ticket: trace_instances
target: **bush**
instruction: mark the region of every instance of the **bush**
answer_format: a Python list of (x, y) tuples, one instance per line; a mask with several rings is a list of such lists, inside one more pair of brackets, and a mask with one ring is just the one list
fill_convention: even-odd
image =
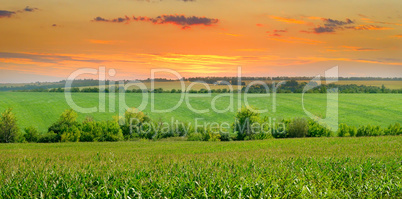
[(49, 143), (58, 142), (58, 135), (52, 131), (49, 132), (45, 134), (40, 136), (38, 140), (39, 143)]
[(209, 133), (209, 137), (208, 141), (221, 141), (220, 138), (221, 137), (219, 133), (209, 132), (208, 135)]
[(284, 124), (285, 125), (281, 125), (277, 123), (276, 123), (271, 130), (272, 136), (275, 138), (286, 138), (287, 134), (286, 129), (287, 131), (287, 126), (289, 126), (290, 120), (286, 120), (284, 119), (280, 122)]
[(82, 130), (80, 138), (80, 141), (85, 142), (101, 141), (103, 135), (102, 133), (102, 129), (99, 124), (99, 122), (95, 122), (92, 118), (87, 117), (83, 122), (81, 131)]
[(272, 138), (272, 134), (268, 133), (265, 133), (261, 132), (253, 135), (253, 140), (261, 140), (268, 139)]
[(79, 141), (87, 142), (98, 141), (102, 142), (103, 141), (120, 141), (124, 139), (123, 135), (117, 120), (107, 121), (92, 121), (92, 119), (88, 118), (82, 123), (81, 136), (79, 137)]
[(304, 118), (296, 118), (291, 122), (290, 122), (286, 130), (287, 137), (293, 138), (296, 137), (304, 137), (307, 135), (308, 131), (308, 123), (306, 119)]
[[(131, 137), (136, 137), (135, 133), (140, 133), (138, 130), (140, 126), (144, 124), (145, 123), (149, 123), (152, 121), (151, 120), (147, 115), (140, 111), (134, 108), (130, 108), (132, 109), (127, 110), (124, 115), (124, 118), (121, 118), (119, 122), (123, 134), (126, 139), (130, 138)], [(131, 126), (133, 128), (130, 128), (130, 124)]]
[(232, 141), (232, 138), (229, 132), (220, 132), (220, 140), (223, 141)]
[(63, 132), (60, 136), (60, 141), (63, 142), (78, 142), (80, 139), (81, 133), (81, 129), (79, 127), (75, 126), (71, 126), (65, 130), (63, 130)]
[(356, 132), (356, 128), (351, 126), (347, 126), (346, 124), (340, 124), (338, 130), (337, 136), (342, 137), (351, 136), (351, 137), (355, 136)]
[(26, 127), (24, 130), (25, 132), (24, 137), (27, 142), (37, 142), (39, 138), (39, 133), (37, 129), (31, 126), (30, 127)]
[(8, 143), (17, 141), (17, 139), (19, 136), (19, 129), (17, 125), (17, 120), (14, 114), (11, 112), (12, 110), (13, 109), (9, 108), (2, 113), (0, 119), (0, 142), (3, 143)]
[(383, 135), (383, 133), (382, 129), (378, 126), (366, 125), (368, 126), (360, 126), (357, 130), (356, 137), (365, 136), (378, 136)]
[(191, 133), (188, 137), (187, 141), (203, 141), (203, 137), (201, 133)]
[(308, 132), (306, 136), (309, 137), (330, 137), (332, 133), (331, 132), (329, 129), (324, 126), (320, 125), (319, 123), (312, 120), (311, 119), (308, 123)]
[(103, 137), (103, 141), (120, 141), (124, 139), (124, 137), (121, 129), (117, 120), (112, 121), (102, 122), (103, 125), (102, 126), (106, 125), (106, 128), (103, 128), (103, 132), (104, 136)]
[(395, 123), (394, 125), (389, 125), (389, 127), (384, 130), (384, 134), (387, 135), (402, 135), (402, 128), (399, 123)]

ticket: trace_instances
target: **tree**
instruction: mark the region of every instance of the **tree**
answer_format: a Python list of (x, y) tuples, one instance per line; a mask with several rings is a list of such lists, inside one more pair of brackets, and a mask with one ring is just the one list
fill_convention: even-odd
[[(77, 120), (78, 115), (77, 114), (74, 110), (70, 109), (64, 111), (58, 120), (53, 124), (49, 127), (48, 132), (53, 132), (58, 135), (56, 140), (61, 140), (62, 137), (64, 141), (75, 141), (79, 140), (80, 133), (81, 127)], [(67, 134), (65, 135), (62, 134)]]
[(31, 126), (30, 127), (26, 127), (24, 130), (25, 132), (24, 137), (27, 142), (37, 142), (39, 138), (39, 133), (37, 129)]
[(236, 114), (236, 120), (234, 124), (234, 130), (235, 134), (237, 131), (237, 140), (245, 140), (243, 139), (247, 136), (252, 136), (252, 134), (254, 134), (252, 127), (253, 124), (259, 121), (259, 113), (254, 112), (251, 110), (245, 107), (241, 107), (243, 108)]
[(120, 123), (123, 134), (126, 138), (131, 137), (133, 133), (138, 133), (139, 127), (145, 123), (149, 123), (152, 121), (151, 120), (148, 115), (147, 115), (140, 111), (134, 108), (127, 109), (124, 115), (124, 118), (121, 118)]
[(11, 112), (12, 110), (13, 109), (9, 108), (2, 113), (0, 120), (0, 142), (4, 143), (8, 143), (13, 142), (15, 141), (18, 135), (19, 129), (17, 125), (17, 120), (14, 114)]

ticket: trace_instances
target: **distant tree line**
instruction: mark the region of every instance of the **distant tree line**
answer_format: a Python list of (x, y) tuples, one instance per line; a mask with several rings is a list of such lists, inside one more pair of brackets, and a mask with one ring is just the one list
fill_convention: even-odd
[(382, 85), (382, 87), (351, 84), (346, 85), (330, 84), (325, 84), (319, 85), (315, 82), (309, 83), (304, 82), (300, 83), (295, 80), (292, 80), (280, 85), (267, 84), (269, 89), (268, 91), (265, 86), (261, 85), (251, 85), (247, 91), (245, 86), (242, 89), (243, 92), (252, 93), (260, 93), (273, 92), (272, 88), (276, 87), (276, 93), (302, 93), (306, 86), (312, 88), (306, 91), (306, 93), (326, 93), (328, 89), (332, 89), (337, 88), (339, 93), (402, 93), (402, 89), (389, 89)]
[[(236, 82), (238, 81), (238, 77), (191, 77), (189, 78), (183, 78), (183, 80), (185, 80), (193, 82), (204, 82), (208, 83), (213, 84), (220, 81), (232, 82)], [(249, 80), (254, 81), (258, 80), (263, 81), (275, 80), (279, 81), (286, 80), (310, 80), (314, 78), (314, 77), (307, 76), (295, 77), (282, 76), (279, 76), (275, 77), (241, 77), (241, 80)], [(402, 78), (398, 77), (385, 77), (387, 78), (379, 77), (338, 77), (337, 79), (340, 81), (352, 80), (355, 81), (402, 81)], [(321, 77), (320, 79), (325, 81), (325, 77)]]
[[(243, 81), (257, 81), (255, 80), (264, 81), (274, 80), (279, 81), (285, 80), (287, 81), (294, 80), (298, 81), (303, 80), (310, 80), (314, 78), (306, 76), (300, 77), (295, 77), (280, 76), (276, 77), (241, 77), (241, 82), (239, 83), (237, 77), (194, 77), (186, 78), (184, 77), (180, 80), (195, 82), (205, 82), (209, 84), (220, 84), (224, 85), (228, 84), (233, 85), (241, 85), (245, 86), (247, 84)], [(48, 90), (55, 88), (63, 88), (66, 83), (66, 79), (58, 82), (42, 82), (30, 83), (20, 86), (16, 85), (4, 84), (0, 84), (0, 91), (31, 91), (40, 92)], [(338, 80), (343, 81), (343, 80), (364, 81), (402, 81), (402, 78), (392, 78), (370, 77), (339, 77)], [(72, 87), (85, 87), (98, 86), (100, 82), (94, 79), (80, 79), (72, 81)], [(176, 81), (178, 80), (163, 78), (159, 78), (151, 79), (150, 78), (143, 80), (136, 80), (134, 81), (143, 82), (155, 81), (158, 82), (167, 82)], [(107, 80), (103, 82), (105, 85), (109, 85), (113, 82), (117, 85), (118, 81), (114, 81)], [(121, 80), (125, 83), (133, 81), (125, 80)], [(321, 80), (325, 80), (325, 78), (321, 76)]]
[[(328, 89), (332, 89), (337, 88), (339, 93), (402, 93), (402, 89), (389, 89), (382, 85), (381, 87), (373, 86), (358, 85), (354, 84), (344, 85), (332, 84), (324, 85), (319, 85), (314, 82), (308, 84), (305, 82), (300, 83), (295, 80), (286, 81), (284, 84), (267, 84), (263, 85), (257, 84), (251, 86), (247, 88), (246, 86), (242, 86), (241, 91), (243, 93), (264, 93), (271, 92), (284, 93), (302, 93), (305, 86), (312, 88), (306, 91), (308, 93), (326, 93)], [(192, 90), (183, 91), (178, 89), (165, 90), (161, 88), (151, 90), (133, 89), (124, 90), (124, 92), (129, 93), (181, 93), (185, 92), (190, 93), (208, 93), (208, 89)], [(97, 87), (91, 87), (83, 88), (73, 87), (66, 92), (71, 92), (94, 93), (103, 92), (107, 93), (112, 92), (120, 92), (120, 90), (125, 88), (116, 86), (112, 88), (106, 88), (102, 91)], [(59, 88), (45, 89), (21, 90), (19, 91), (26, 92), (63, 92), (66, 90), (60, 87)], [(222, 89), (212, 89), (209, 91), (212, 93), (228, 93), (232, 90), (224, 88)], [(231, 91), (236, 93), (237, 91)]]
[[(51, 89), (64, 87), (66, 83), (66, 79), (58, 82), (39, 82), (27, 84), (20, 86), (11, 86), (7, 84), (0, 84), (0, 91), (27, 91), (29, 90), (37, 92), (41, 92), (48, 91)], [(74, 80), (72, 83), (72, 87), (79, 87), (94, 86), (98, 86), (99, 84), (99, 80), (89, 79), (77, 79), (79, 80)], [(108, 81), (103, 82), (107, 85), (111, 82), (109, 81)]]

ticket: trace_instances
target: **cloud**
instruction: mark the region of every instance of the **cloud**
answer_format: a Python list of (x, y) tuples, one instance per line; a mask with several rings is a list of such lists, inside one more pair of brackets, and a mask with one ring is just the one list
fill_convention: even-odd
[(0, 10), (0, 18), (10, 17), (15, 14), (16, 14), (16, 12), (4, 10)]
[(302, 18), (307, 18), (311, 20), (323, 20), (323, 18), (322, 17), (310, 16), (305, 17), (305, 16)]
[(280, 36), (282, 35), (275, 33), (273, 34), (269, 34), (269, 36), (281, 37)]
[(350, 46), (342, 45), (344, 46), (334, 47), (327, 47), (329, 48), (325, 50), (327, 51), (332, 52), (351, 51), (380, 51), (381, 49), (374, 48), (360, 47), (354, 46)]
[(243, 36), (239, 34), (227, 33), (221, 33), (219, 34), (224, 34), (225, 35), (237, 37), (241, 36)]
[(101, 22), (114, 22), (119, 23), (123, 22), (138, 21), (150, 22), (154, 24), (171, 24), (179, 26), (183, 29), (187, 29), (191, 27), (191, 26), (198, 25), (210, 26), (214, 24), (216, 24), (220, 21), (218, 19), (203, 17), (191, 16), (187, 17), (184, 15), (161, 15), (154, 18), (149, 17), (137, 16), (139, 17), (134, 16), (131, 18), (126, 16), (113, 19), (106, 19), (102, 17), (97, 17), (92, 20), (92, 21)]
[(28, 6), (27, 5), (24, 9), (15, 11), (1, 10), (0, 11), (0, 18), (4, 18), (13, 16), (14, 15), (18, 12), (32, 12), (36, 10), (38, 10), (38, 8), (32, 8)]
[(312, 64), (312, 62), (331, 61), (342, 61), (355, 62), (364, 63), (377, 64), (390, 65), (394, 65), (401, 66), (402, 64), (402, 63), (397, 61), (391, 62), (379, 60), (371, 59), (356, 58), (356, 59), (349, 58), (335, 57), (337, 58), (329, 57), (298, 57), (298, 59), (307, 60), (311, 61)]
[(371, 19), (364, 15), (360, 15), (360, 14), (358, 15), (362, 17), (361, 20), (365, 21), (367, 23), (371, 23), (384, 24), (391, 25), (402, 26), (402, 24), (401, 23), (389, 22), (379, 21), (375, 21)]
[(385, 30), (394, 29), (392, 28), (379, 26), (373, 25), (361, 25), (357, 26), (350, 26), (344, 27), (348, 29), (359, 30)]
[[(337, 20), (329, 18), (320, 18), (324, 23), (323, 25), (319, 25), (311, 30), (312, 31), (302, 31), (300, 32), (313, 33), (319, 34), (324, 33), (333, 33), (337, 31), (335, 30), (343, 29), (345, 25), (351, 24), (355, 23), (350, 19), (348, 18), (347, 17), (345, 21)], [(314, 17), (314, 19), (317, 19), (317, 17)]]
[[(283, 35), (279, 34), (280, 33), (285, 33), (288, 31), (286, 30), (276, 29), (272, 31), (272, 34), (269, 34), (269, 36), (274, 37), (279, 37)], [(270, 33), (270, 31), (266, 31), (266, 33)]]
[(348, 24), (352, 24), (355, 23), (351, 20), (347, 18), (345, 21), (336, 20), (328, 18), (323, 18), (322, 20), (326, 22), (324, 25), (327, 26), (333, 27), (340, 26)]
[(28, 6), (25, 6), (27, 7), (23, 9), (23, 11), (28, 12), (32, 12), (38, 10), (38, 8), (32, 8)]
[[(324, 33), (334, 33), (339, 30), (351, 29), (352, 30), (387, 30), (392, 29), (394, 28), (385, 27), (374, 25), (350, 25), (356, 23), (350, 19), (346, 18), (346, 20), (345, 21), (337, 20), (329, 18), (322, 18), (321, 20), (325, 23), (314, 28), (310, 31), (300, 31), (302, 32), (319, 34)], [(366, 19), (371, 22), (373, 22), (369, 19)], [(390, 24), (392, 23), (388, 23), (386, 24)], [(361, 16), (363, 15), (358, 15)]]
[(274, 30), (272, 31), (276, 33), (280, 32), (284, 33), (288, 31), (286, 30)]
[(335, 28), (333, 27), (321, 26), (319, 26), (313, 29), (314, 33), (320, 34), (321, 33), (328, 33), (335, 32)]
[(280, 17), (278, 16), (271, 16), (273, 15), (269, 16), (271, 18), (276, 20), (277, 21), (288, 23), (303, 24), (307, 23), (304, 21), (291, 18)]
[(117, 23), (126, 22), (130, 20), (130, 18), (126, 16), (123, 18), (124, 17), (120, 17), (113, 19), (106, 19), (99, 16), (95, 18), (94, 17), (93, 21), (100, 22), (115, 22)]
[(82, 57), (76, 57), (68, 55), (51, 54), (41, 53), (29, 53), (23, 52), (19, 53), (1, 52), (0, 53), (0, 57), (1, 59), (10, 60), (28, 60), (32, 62), (50, 63), (55, 64), (60, 62), (61, 61), (66, 61), (83, 62), (100, 63), (104, 61), (105, 60), (95, 59), (89, 59)]
[(294, 37), (288, 37), (286, 38), (281, 39), (279, 38), (269, 38), (272, 40), (288, 43), (293, 43), (306, 44), (315, 45), (325, 43), (327, 42), (316, 40), (304, 38)]
[(343, 48), (348, 49), (344, 51), (379, 51), (379, 49), (369, 48), (360, 47), (352, 46), (340, 46)]

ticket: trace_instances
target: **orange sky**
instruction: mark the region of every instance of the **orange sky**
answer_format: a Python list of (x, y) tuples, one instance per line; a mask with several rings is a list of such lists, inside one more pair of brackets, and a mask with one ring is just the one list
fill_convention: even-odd
[(20, 82), (62, 80), (79, 68), (95, 68), (102, 66), (116, 69), (116, 79), (140, 79), (149, 77), (152, 68), (167, 68), (176, 70), (183, 76), (235, 76), (237, 71), (237, 66), (242, 66), (242, 75), (253, 76), (298, 76), (322, 74), (325, 69), (338, 65), (340, 76), (365, 76), (402, 77), (402, 60), (401, 56), (402, 32), (402, 0), (378, 1), (367, 0), (345, 1), (287, 0), (186, 0), (128, 0), (80, 1), (76, 0), (54, 1), (41, 0), (33, 1), (22, 1), (3, 0), (0, 9), (0, 82)]

